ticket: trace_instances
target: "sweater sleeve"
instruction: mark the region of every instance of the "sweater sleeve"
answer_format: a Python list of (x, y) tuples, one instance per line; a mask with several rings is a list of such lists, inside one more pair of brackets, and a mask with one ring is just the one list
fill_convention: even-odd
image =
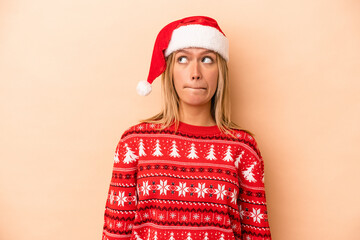
[(119, 141), (115, 151), (112, 175), (105, 208), (102, 240), (113, 240), (117, 239), (126, 240), (130, 239), (136, 212), (137, 200), (136, 178), (137, 172), (137, 159), (138, 157), (135, 151), (136, 146), (134, 139), (131, 135), (125, 137), (125, 132)]
[(271, 238), (270, 228), (268, 218), (267, 206), (265, 193), (264, 176), (264, 163), (254, 138), (247, 133), (245, 143), (242, 149), (242, 157), (240, 167), (238, 168), (240, 180), (240, 189), (238, 202), (241, 222), (241, 231), (242, 239), (247, 240), (249, 239), (254, 240), (270, 240)]

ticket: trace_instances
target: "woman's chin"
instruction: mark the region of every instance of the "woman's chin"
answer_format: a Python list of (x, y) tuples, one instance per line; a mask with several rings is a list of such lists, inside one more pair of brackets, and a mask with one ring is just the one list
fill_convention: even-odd
[(197, 99), (199, 98), (195, 99), (194, 98), (192, 99), (183, 100), (184, 103), (188, 105), (195, 106), (201, 106), (206, 105), (209, 101), (204, 100), (206, 99)]

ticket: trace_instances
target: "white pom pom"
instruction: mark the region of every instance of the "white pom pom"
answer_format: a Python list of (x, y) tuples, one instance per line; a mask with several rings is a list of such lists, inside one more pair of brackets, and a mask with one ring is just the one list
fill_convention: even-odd
[(147, 81), (143, 80), (139, 82), (136, 89), (138, 94), (142, 96), (145, 96), (149, 94), (152, 90), (151, 84)]

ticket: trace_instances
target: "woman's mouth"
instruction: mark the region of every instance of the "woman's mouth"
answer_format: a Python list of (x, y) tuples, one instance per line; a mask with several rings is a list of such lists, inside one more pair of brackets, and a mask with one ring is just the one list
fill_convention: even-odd
[(187, 88), (199, 90), (206, 90), (206, 88), (196, 87), (184, 87)]

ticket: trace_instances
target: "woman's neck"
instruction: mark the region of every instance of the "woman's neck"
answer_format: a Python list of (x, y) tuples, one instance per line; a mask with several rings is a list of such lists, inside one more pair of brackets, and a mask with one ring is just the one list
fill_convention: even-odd
[(202, 106), (195, 105), (197, 106), (191, 105), (189, 105), (185, 103), (181, 103), (179, 111), (180, 115), (180, 121), (181, 121), (188, 124), (199, 126), (211, 126), (216, 125), (215, 121), (212, 117), (210, 111), (211, 105), (211, 101), (207, 104)]

